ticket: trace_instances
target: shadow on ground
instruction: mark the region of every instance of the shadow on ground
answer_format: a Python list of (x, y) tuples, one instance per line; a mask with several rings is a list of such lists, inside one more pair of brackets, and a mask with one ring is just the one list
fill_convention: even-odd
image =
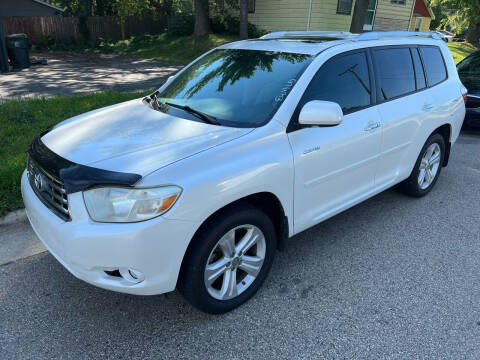
[(82, 94), (111, 89), (122, 91), (132, 91), (153, 89), (159, 87), (167, 77), (178, 71), (181, 67), (151, 60), (117, 56), (116, 55), (56, 53), (35, 53), (35, 58), (48, 60), (48, 66), (39, 65), (16, 72), (0, 74), (0, 98), (7, 98), (23, 96), (45, 96)]

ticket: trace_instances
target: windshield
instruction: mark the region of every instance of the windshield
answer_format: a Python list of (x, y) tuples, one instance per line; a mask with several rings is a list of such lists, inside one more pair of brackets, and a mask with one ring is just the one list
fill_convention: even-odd
[[(310, 55), (249, 50), (221, 49), (212, 52), (195, 62), (174, 78), (156, 97), (160, 104), (159, 110), (178, 116), (199, 121), (198, 117), (190, 111), (182, 110), (181, 106), (190, 108), (213, 118), (221, 125), (241, 127), (258, 127), (268, 122), (290, 91), (303, 71), (312, 59)], [(179, 106), (160, 105), (166, 103), (174, 104)]]
[(460, 62), (457, 66), (457, 70), (460, 74), (460, 72), (467, 73), (480, 73), (480, 53), (476, 53), (469, 56)]

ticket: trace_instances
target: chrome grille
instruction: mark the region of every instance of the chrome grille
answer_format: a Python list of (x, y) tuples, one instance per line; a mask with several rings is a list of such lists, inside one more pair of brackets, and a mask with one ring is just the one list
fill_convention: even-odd
[(33, 160), (29, 157), (27, 160), (27, 170), (29, 182), (39, 199), (57, 215), (64, 220), (69, 221), (70, 217), (67, 194), (66, 193), (63, 182), (59, 179), (53, 176), (46, 171)]

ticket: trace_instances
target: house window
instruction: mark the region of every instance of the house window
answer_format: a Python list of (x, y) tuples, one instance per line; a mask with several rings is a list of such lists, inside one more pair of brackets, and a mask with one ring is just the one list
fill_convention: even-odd
[(391, 0), (392, 5), (393, 4), (406, 5), (406, 0)]
[(337, 9), (337, 14), (344, 14), (349, 15), (351, 14), (352, 4), (352, 0), (338, 0)]
[(249, 0), (247, 1), (248, 7), (248, 13), (255, 13), (255, 0)]
[(377, 0), (369, 0), (369, 3), (366, 12), (365, 18), (365, 22), (362, 30), (369, 31), (373, 30), (373, 26), (375, 17), (376, 10)]
[(423, 17), (419, 17), (415, 18), (414, 32), (415, 31), (419, 31), (421, 30), (422, 18)]

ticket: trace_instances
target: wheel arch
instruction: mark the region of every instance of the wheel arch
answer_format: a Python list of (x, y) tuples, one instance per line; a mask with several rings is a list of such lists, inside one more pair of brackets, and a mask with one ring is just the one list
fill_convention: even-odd
[(288, 238), (289, 232), (289, 226), (287, 213), (286, 213), (281, 201), (274, 193), (266, 191), (264, 192), (258, 192), (242, 197), (227, 204), (218, 209), (207, 217), (198, 228), (192, 238), (192, 241), (196, 236), (206, 225), (209, 222), (216, 216), (227, 209), (238, 205), (242, 203), (247, 203), (254, 206), (267, 214), (271, 219), (276, 231), (278, 239), (278, 243), (277, 244), (278, 248), (282, 249), (284, 245), (284, 241)]
[(445, 167), (448, 165), (450, 155), (451, 145), (452, 126), (448, 123), (446, 123), (434, 130), (430, 136), (436, 133), (438, 133), (444, 138), (445, 146), (445, 155), (443, 161), (442, 166)]

